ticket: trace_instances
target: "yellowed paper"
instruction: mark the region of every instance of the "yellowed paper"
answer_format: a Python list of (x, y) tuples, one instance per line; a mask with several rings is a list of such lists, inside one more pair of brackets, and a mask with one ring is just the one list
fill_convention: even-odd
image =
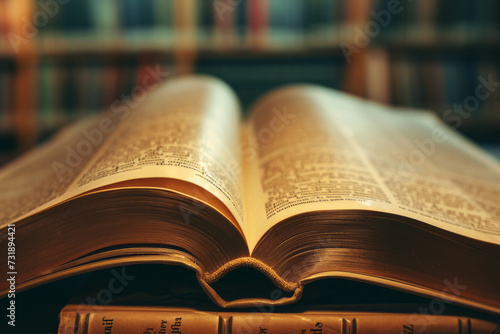
[(450, 231), (493, 243), (500, 243), (500, 214), (498, 206), (500, 202), (500, 174), (498, 164), (491, 161), (432, 118), (402, 112), (394, 113), (377, 105), (346, 96), (337, 95), (331, 91), (304, 86), (285, 89), (274, 93), (257, 105), (253, 112), (251, 127), (256, 138), (263, 129), (269, 128), (273, 115), (270, 111), (274, 108), (285, 108), (290, 115), (290, 122), (285, 128), (274, 133), (272, 141), (260, 143), (256, 150), (259, 159), (249, 164), (249, 179), (259, 179), (261, 183), (246, 181), (253, 186), (249, 191), (256, 202), (251, 210), (250, 249), (273, 226), (285, 219), (301, 213), (324, 210), (372, 210), (397, 214), (413, 218)]
[[(239, 135), (240, 113), (236, 97), (228, 87), (218, 80), (200, 77), (192, 77), (174, 81), (159, 88), (134, 108), (130, 106), (113, 114), (105, 114), (85, 123), (80, 123), (65, 137), (23, 159), (18, 165), (6, 170), (0, 175), (3, 204), (11, 209), (2, 211), (2, 223), (7, 223), (50, 207), (71, 198), (94, 190), (128, 180), (161, 178), (185, 181), (201, 187), (217, 197), (230, 211), (244, 232), (245, 228), (241, 168), (239, 146)], [(194, 185), (189, 196), (197, 196), (198, 188)], [(209, 200), (199, 192), (200, 201)], [(54, 161), (60, 167), (53, 169)], [(104, 133), (101, 139), (96, 132)], [(68, 159), (66, 152), (72, 152)], [(57, 180), (62, 176), (62, 181)]]
[(71, 187), (70, 192), (80, 193), (119, 182), (142, 178), (171, 178), (193, 183), (212, 193), (226, 205), (244, 230), (244, 221), (241, 168), (238, 141), (240, 114), (236, 98), (227, 86), (217, 80), (196, 78), (175, 80), (175, 84), (167, 85), (146, 102), (141, 105), (141, 109), (121, 124), (100, 153), (93, 159)]
[(49, 203), (56, 203), (65, 198), (65, 194), (68, 188), (88, 162), (96, 154), (99, 145), (103, 143), (104, 137), (98, 145), (84, 151), (86, 155), (78, 154), (78, 144), (86, 139), (85, 135), (82, 131), (98, 127), (98, 118), (91, 118), (67, 128), (50, 141), (2, 169), (0, 173), (0, 228), (26, 214), (40, 211)]

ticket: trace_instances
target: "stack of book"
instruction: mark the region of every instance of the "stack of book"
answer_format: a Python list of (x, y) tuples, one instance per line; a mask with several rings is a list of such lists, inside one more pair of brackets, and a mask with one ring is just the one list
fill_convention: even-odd
[[(441, 122), (433, 113), (395, 110), (317, 85), (294, 85), (272, 90), (257, 100), (242, 123), (239, 99), (226, 83), (209, 76), (189, 76), (172, 80), (130, 103), (72, 125), (42, 146), (0, 171), (0, 242), (7, 257), (0, 265), (9, 278), (0, 283), (0, 295), (8, 306), (8, 326), (23, 326), (21, 318), (16, 319), (17, 295), (75, 275), (99, 271), (60, 313), (59, 333), (123, 333), (258, 332), (365, 333), (370, 332), (497, 333), (500, 313), (500, 164)], [(402, 296), (416, 296), (419, 306), (397, 306), (412, 300)]]

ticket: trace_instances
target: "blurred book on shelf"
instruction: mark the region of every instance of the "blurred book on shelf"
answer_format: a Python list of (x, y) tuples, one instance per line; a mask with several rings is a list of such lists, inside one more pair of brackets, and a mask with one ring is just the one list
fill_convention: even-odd
[[(168, 68), (171, 77), (194, 72), (215, 75), (225, 80), (241, 94), (244, 109), (258, 94), (283, 84), (299, 81), (324, 85), (388, 104), (429, 109), (434, 111), (450, 124), (477, 141), (500, 142), (500, 95), (497, 84), (500, 80), (500, 2), (494, 0), (422, 1), (369, 0), (354, 2), (346, 0), (129, 0), (89, 1), (77, 0), (66, 2), (47, 0), (0, 0), (0, 131), (2, 136), (11, 136), (24, 150), (62, 125), (81, 116), (106, 110), (117, 97), (131, 94), (133, 78), (145, 66)], [(484, 81), (491, 82), (488, 98), (475, 100), (475, 89)], [(464, 103), (465, 114), (453, 107)]]

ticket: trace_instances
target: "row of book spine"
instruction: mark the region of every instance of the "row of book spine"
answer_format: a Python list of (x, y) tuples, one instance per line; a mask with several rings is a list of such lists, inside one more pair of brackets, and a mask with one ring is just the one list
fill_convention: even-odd
[[(496, 82), (500, 81), (500, 65), (498, 61), (466, 57), (450, 57), (430, 59), (415, 59), (411, 57), (403, 57), (392, 60), (389, 77), (392, 96), (391, 104), (421, 108), (429, 108), (442, 115), (449, 109), (453, 110), (453, 106), (467, 104), (466, 109), (473, 109), (464, 121), (494, 121), (500, 125), (500, 92), (488, 91), (493, 87), (486, 87), (485, 82), (491, 81)], [(487, 98), (478, 97), (478, 86), (485, 86), (479, 90), (481, 95), (488, 95)]]
[[(167, 40), (180, 25), (196, 27), (199, 36), (206, 32), (218, 35), (238, 35), (267, 33), (285, 40), (289, 37), (308, 35), (321, 38), (327, 35), (344, 31), (340, 27), (360, 17), (380, 23), (388, 19), (391, 23), (380, 32), (381, 36), (395, 32), (411, 33), (411, 27), (430, 27), (436, 31), (448, 27), (462, 33), (471, 27), (482, 28), (484, 32), (493, 31), (500, 25), (500, 2), (495, 0), (396, 1), (399, 12), (389, 15), (394, 0), (368, 0), (356, 3), (357, 8), (347, 0), (149, 0), (98, 0), (62, 2), (43, 0), (35, 2), (35, 13), (43, 13), (51, 19), (40, 27), (41, 35), (62, 35), (62, 56), (66, 58), (64, 37), (75, 38), (73, 32), (82, 32), (92, 36), (90, 46), (99, 35), (120, 34), (134, 36), (134, 32), (145, 32), (161, 41)], [(128, 94), (132, 88), (131, 79), (141, 66), (137, 59), (131, 61), (129, 65), (117, 65), (103, 57), (93, 62), (79, 60), (71, 65), (60, 63), (59, 59), (45, 55), (36, 67), (38, 94), (36, 106), (42, 128), (51, 128), (83, 114), (109, 108), (111, 102), (122, 93)], [(462, 57), (457, 60), (435, 57), (429, 61), (416, 60), (409, 57), (387, 63), (390, 88), (388, 103), (440, 109), (466, 97), (479, 74), (498, 73), (498, 62), (484, 60), (478, 52), (474, 60)], [(304, 81), (343, 89), (345, 61), (340, 51), (326, 61), (306, 59), (291, 61), (257, 60), (235, 61), (200, 58), (195, 66), (196, 71), (217, 76), (230, 83), (240, 95), (245, 107), (263, 92), (289, 82)], [(0, 62), (0, 129), (9, 128), (12, 118), (15, 72), (12, 60), (5, 56)], [(7, 0), (0, 0), (0, 35), (7, 36), (18, 15), (9, 12), (14, 6)], [(487, 118), (498, 110), (495, 98), (480, 104)], [(374, 81), (374, 87), (381, 86), (377, 77), (367, 74), (358, 80)], [(140, 53), (125, 52), (123, 58), (140, 58)], [(195, 13), (189, 18), (177, 17), (188, 12)], [(431, 85), (440, 81), (441, 87)]]
[[(95, 59), (88, 61), (81, 61), (69, 58), (65, 59), (42, 59), (38, 66), (38, 94), (37, 98), (38, 122), (43, 130), (51, 130), (77, 118), (110, 109), (116, 101), (123, 102), (132, 97), (133, 88), (145, 86), (142, 77), (145, 73), (158, 71), (158, 64), (163, 74), (161, 79), (167, 79), (172, 73), (172, 63), (164, 59), (149, 59), (141, 61), (132, 57), (117, 63), (106, 60)], [(230, 61), (217, 59), (203, 59), (197, 62), (195, 72), (219, 77), (234, 88), (242, 102), (243, 109), (247, 110), (252, 102), (261, 95), (273, 88), (293, 82), (308, 82), (340, 89), (345, 61), (340, 57), (335, 58), (325, 56), (321, 57), (283, 60), (279, 59), (264, 59), (256, 63), (250, 59), (234, 59)], [(12, 99), (1, 99), (8, 94), (6, 89), (0, 99), (0, 115), (7, 115), (12, 108)], [(0, 87), (11, 87), (13, 76), (0, 70), (0, 76), (11, 82), (1, 80)]]
[[(500, 2), (493, 0), (476, 1), (472, 0), (444, 0), (396, 1), (401, 5), (397, 7), (390, 5), (395, 1), (387, 0), (375, 0), (373, 10), (369, 14), (375, 19), (381, 21), (385, 17), (375, 18), (375, 13), (382, 15), (385, 12), (396, 13), (390, 16), (390, 22), (387, 26), (387, 30), (396, 29), (401, 27), (410, 28), (434, 27), (434, 29), (459, 29), (463, 27), (478, 29), (499, 27), (500, 10)], [(390, 10), (393, 8), (398, 8), (393, 11)]]
[[(70, 1), (60, 5), (57, 1), (43, 0), (37, 2), (38, 24), (41, 32), (67, 34), (74, 32), (94, 33), (98, 35), (129, 33), (158, 29), (166, 36), (173, 33), (176, 22), (184, 20), (178, 16), (194, 16), (184, 21), (199, 31), (211, 34), (227, 33), (235, 35), (246, 35), (265, 31), (282, 38), (289, 36), (312, 36), (341, 33), (342, 27), (356, 19), (356, 11), (369, 20), (375, 21), (382, 25), (381, 36), (387, 33), (399, 32), (403, 34), (412, 31), (422, 31), (422, 27), (435, 29), (462, 28), (463, 33), (485, 28), (497, 29), (500, 25), (500, 3), (495, 0), (439, 0), (404, 1), (386, 0), (367, 0), (353, 5), (347, 0), (218, 0), (211, 1), (199, 0), (109, 0)], [(4, 32), (9, 31), (8, 25), (9, 19), (0, 15), (0, 30)], [(4, 13), (8, 13), (7, 0), (1, 0), (0, 4)], [(185, 8), (189, 13), (184, 13), (180, 8)], [(180, 1), (192, 4), (187, 6)]]
[[(160, 60), (150, 60), (142, 62), (132, 58), (119, 64), (98, 60), (82, 62), (45, 59), (38, 66), (38, 89), (37, 108), (42, 128), (51, 129), (76, 118), (110, 108), (113, 102), (129, 96), (134, 86), (141, 85), (140, 76), (147, 68), (155, 69)], [(381, 75), (387, 75), (391, 98), (383, 102), (398, 105), (432, 109), (441, 115), (454, 105), (462, 103), (468, 96), (475, 96), (477, 86), (486, 80), (500, 81), (500, 65), (496, 60), (466, 57), (443, 57), (420, 59), (412, 56), (394, 58), (387, 65), (387, 73), (373, 74), (375, 84), (380, 86)], [(335, 88), (342, 89), (346, 63), (342, 57), (320, 57), (282, 60), (284, 59), (264, 59), (256, 63), (250, 59), (200, 59), (196, 66), (195, 72), (216, 76), (227, 82), (237, 91), (245, 111), (255, 99), (270, 89), (292, 82), (309, 82)], [(0, 118), (3, 129), (7, 128), (13, 101), (11, 94), (13, 85), (13, 67), (0, 62)], [(493, 92), (489, 98), (482, 100), (468, 119), (473, 120), (500, 120), (500, 94)], [(167, 72), (171, 65), (163, 60), (162, 66)]]
[[(109, 109), (116, 105), (129, 102), (133, 103), (135, 98), (144, 98), (144, 94), (151, 90), (156, 85), (167, 79), (169, 74), (170, 63), (163, 60), (155, 60), (140, 61), (136, 59), (131, 59), (117, 63), (108, 63), (98, 60), (83, 62), (68, 61), (64, 62), (48, 59), (40, 63), (38, 73), (38, 109), (39, 124), (43, 130), (52, 130), (68, 122), (81, 117), (101, 112)], [(144, 81), (144, 76), (149, 74), (150, 79)], [(137, 91), (140, 96), (132, 95)]]

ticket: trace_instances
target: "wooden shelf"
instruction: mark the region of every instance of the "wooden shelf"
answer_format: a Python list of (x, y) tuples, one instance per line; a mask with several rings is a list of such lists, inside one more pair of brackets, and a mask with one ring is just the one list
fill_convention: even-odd
[(102, 56), (126, 54), (155, 53), (168, 53), (173, 51), (176, 47), (173, 36), (166, 34), (162, 35), (160, 31), (155, 30), (150, 32), (140, 32), (126, 36), (120, 35), (110, 35), (100, 36), (92, 34), (56, 35), (47, 35), (40, 37), (37, 44), (38, 50), (39, 57), (55, 57), (79, 55), (95, 55)]
[(157, 34), (145, 36), (112, 36), (100, 37), (88, 34), (87, 35), (63, 36), (44, 36), (37, 42), (38, 54), (42, 57), (55, 57), (88, 54), (100, 56), (127, 54), (152, 53), (172, 53), (181, 48), (191, 48), (200, 52), (223, 54), (229, 52), (239, 53), (244, 52), (264, 53), (309, 52), (319, 50), (340, 50), (341, 40), (337, 37), (331, 39), (325, 38), (318, 39), (306, 36), (279, 43), (276, 37), (271, 36), (257, 45), (246, 39), (242, 41), (236, 37), (225, 40), (217, 40), (216, 36), (199, 38), (195, 43), (179, 45), (172, 35), (165, 39)]
[(444, 53), (449, 52), (464, 52), (477, 54), (486, 51), (500, 52), (500, 32), (494, 31), (487, 33), (472, 32), (460, 34), (455, 31), (442, 31), (438, 32), (434, 31), (421, 32), (413, 30), (408, 31), (404, 31), (388, 33), (374, 40), (373, 43), (390, 51), (403, 52), (413, 51), (423, 53), (434, 52), (432, 53), (440, 52)]

